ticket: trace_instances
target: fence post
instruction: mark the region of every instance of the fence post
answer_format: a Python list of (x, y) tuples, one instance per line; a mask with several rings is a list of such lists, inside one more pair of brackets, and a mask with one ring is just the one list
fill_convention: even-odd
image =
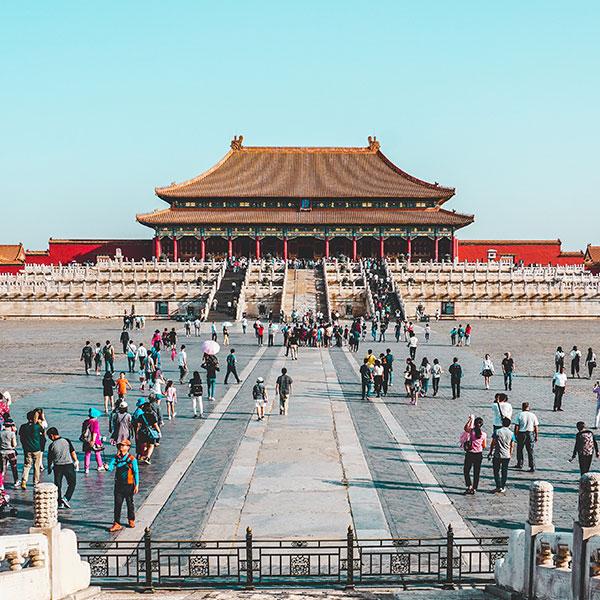
[(354, 580), (354, 535), (353, 528), (349, 524), (347, 532), (347, 579), (345, 589), (347, 590), (351, 590), (355, 589)]
[(254, 589), (253, 580), (253, 538), (252, 529), (249, 527), (247, 527), (246, 532), (246, 583), (245, 588), (250, 590)]
[(454, 583), (453, 570), (454, 546), (454, 534), (453, 529), (450, 523), (447, 530), (446, 553), (446, 579), (442, 589), (450, 590), (455, 589)]
[(144, 533), (144, 550), (145, 572), (145, 579), (144, 592), (154, 592), (153, 585), (152, 558), (151, 532), (150, 528), (146, 527)]

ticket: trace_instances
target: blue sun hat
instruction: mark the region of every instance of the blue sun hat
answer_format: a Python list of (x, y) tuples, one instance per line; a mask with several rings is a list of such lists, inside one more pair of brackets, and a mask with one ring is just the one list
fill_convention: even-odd
[(145, 398), (143, 397), (139, 397), (136, 403), (136, 407), (140, 407), (149, 401)]
[(88, 412), (89, 417), (92, 418), (96, 418), (102, 415), (101, 411), (95, 408), (90, 408)]

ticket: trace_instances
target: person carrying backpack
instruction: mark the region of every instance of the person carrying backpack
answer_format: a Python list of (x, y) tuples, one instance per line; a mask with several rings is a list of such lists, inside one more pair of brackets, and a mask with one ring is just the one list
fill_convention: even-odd
[(203, 409), (203, 390), (201, 378), (199, 372), (195, 371), (192, 378), (189, 382), (189, 396), (192, 400), (193, 411), (194, 413), (194, 418), (198, 417), (197, 407), (199, 408), (200, 418), (204, 418)]
[(587, 429), (583, 421), (579, 421), (576, 425), (578, 432), (576, 436), (575, 444), (572, 456), (569, 462), (572, 462), (576, 456), (578, 457), (580, 472), (581, 475), (586, 474), (590, 470), (593, 457), (600, 458), (598, 444), (592, 432)]
[(107, 340), (105, 345), (102, 351), (105, 364), (105, 371), (108, 372), (114, 373), (114, 349), (111, 344), (109, 340)]
[(80, 361), (84, 361), (85, 374), (88, 375), (92, 365), (93, 356), (94, 352), (92, 347), (90, 341), (86, 341), (85, 345), (82, 350), (81, 355)]
[(117, 454), (109, 462), (107, 466), (108, 471), (115, 471), (114, 502), (114, 521), (112, 526), (107, 530), (112, 533), (119, 531), (123, 528), (120, 522), (123, 501), (125, 500), (127, 507), (128, 524), (130, 528), (135, 528), (135, 512), (133, 496), (139, 492), (139, 476), (138, 461), (129, 451), (131, 444), (130, 440), (124, 440), (117, 444)]
[(266, 389), (264, 385), (264, 380), (262, 377), (258, 377), (252, 391), (253, 397), (255, 401), (257, 413), (257, 420), (260, 421), (264, 419), (264, 415), (265, 407), (268, 402), (268, 397)]

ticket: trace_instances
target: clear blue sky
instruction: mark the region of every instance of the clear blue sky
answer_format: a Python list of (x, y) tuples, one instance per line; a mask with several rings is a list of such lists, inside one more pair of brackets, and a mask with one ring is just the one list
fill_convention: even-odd
[(135, 214), (167, 205), (153, 195), (154, 187), (196, 176), (223, 156), (234, 134), (243, 134), (247, 145), (366, 145), (366, 136), (376, 133), (384, 151), (400, 167), (421, 178), (458, 188), (449, 206), (476, 215), (476, 223), (463, 231), (462, 238), (561, 238), (567, 248), (583, 248), (587, 242), (599, 242), (600, 2), (474, 1), (285, 1), (53, 2), (35, 1), (3, 3), (0, 8), (0, 169), (3, 188), (3, 242), (23, 241), (30, 248), (45, 248), (48, 237), (149, 237), (151, 232), (134, 221)]

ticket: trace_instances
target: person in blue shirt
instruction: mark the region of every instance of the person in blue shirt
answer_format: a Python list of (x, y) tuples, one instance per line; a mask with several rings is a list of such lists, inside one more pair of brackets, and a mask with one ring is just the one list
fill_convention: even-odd
[(123, 500), (127, 504), (128, 524), (130, 528), (135, 528), (135, 513), (133, 496), (138, 493), (139, 487), (139, 477), (138, 460), (128, 451), (132, 443), (128, 440), (124, 440), (117, 445), (117, 454), (110, 460), (106, 469), (108, 471), (115, 471), (114, 502), (114, 520), (113, 524), (109, 529), (110, 533), (119, 531), (123, 528), (120, 522)]

